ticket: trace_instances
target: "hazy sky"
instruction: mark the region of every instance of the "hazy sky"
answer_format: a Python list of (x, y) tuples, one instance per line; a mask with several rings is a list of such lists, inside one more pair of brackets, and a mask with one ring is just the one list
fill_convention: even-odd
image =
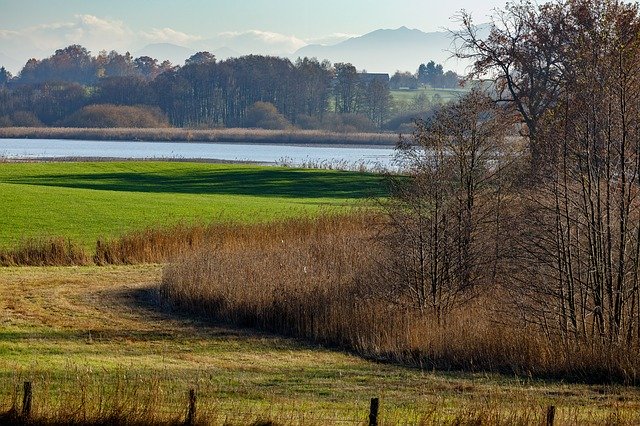
[(205, 48), (212, 49), (231, 44), (240, 37), (245, 46), (255, 42), (257, 50), (265, 46), (265, 53), (290, 53), (309, 43), (330, 44), (378, 29), (405, 26), (429, 32), (456, 26), (449, 18), (462, 9), (472, 12), (478, 23), (484, 22), (493, 8), (503, 6), (506, 0), (384, 0), (155, 0), (0, 0), (0, 55), (21, 61), (28, 56), (50, 55), (56, 49), (75, 43), (82, 44), (91, 50), (110, 49), (134, 51), (149, 43), (168, 42), (196, 49)]

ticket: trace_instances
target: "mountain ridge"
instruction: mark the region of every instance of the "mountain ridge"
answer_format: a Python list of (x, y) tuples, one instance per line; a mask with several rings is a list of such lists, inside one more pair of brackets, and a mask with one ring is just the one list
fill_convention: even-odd
[(358, 37), (353, 37), (333, 45), (321, 45), (317, 44), (304, 46), (289, 56), (294, 59), (301, 57), (315, 57), (320, 60), (327, 59), (333, 62), (350, 62), (360, 70), (366, 70), (372, 72), (384, 72), (392, 74), (396, 71), (406, 71), (415, 72), (420, 64), (433, 60), (437, 63), (442, 63), (446, 69), (452, 69), (457, 72), (462, 73), (466, 64), (461, 64), (456, 60), (452, 60), (453, 34), (449, 31), (426, 32), (402, 26), (396, 29), (378, 29)]

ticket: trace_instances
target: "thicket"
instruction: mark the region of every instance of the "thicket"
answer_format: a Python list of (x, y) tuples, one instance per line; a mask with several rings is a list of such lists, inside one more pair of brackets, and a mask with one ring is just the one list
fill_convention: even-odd
[(65, 127), (104, 128), (161, 128), (169, 126), (168, 120), (159, 109), (141, 106), (129, 106), (105, 104), (87, 105), (71, 115), (61, 123)]
[(570, 0), (538, 6), (525, 2), (511, 4), (494, 18), (489, 38), (480, 40), (469, 16), (462, 15), (459, 56), (475, 59), (475, 74), (494, 77), (490, 96), (476, 89), (460, 101), (440, 108), (429, 121), (418, 121), (413, 135), (400, 141), (398, 154), (410, 176), (392, 181), (393, 196), (383, 206), (386, 215), (374, 222), (325, 221), (301, 234), (274, 230), (270, 239), (192, 253), (166, 269), (162, 289), (165, 298), (177, 306), (237, 324), (255, 326), (348, 348), (362, 354), (435, 368), (497, 371), (586, 381), (638, 383), (640, 372), (640, 131), (640, 16), (638, 5), (608, 0)]
[[(145, 56), (133, 59), (132, 55), (101, 52), (95, 57), (81, 45), (71, 45), (42, 60), (30, 59), (16, 78), (0, 67), (0, 127), (33, 125), (58, 126), (83, 107), (96, 104), (110, 104), (122, 106), (143, 106), (162, 109), (172, 126), (198, 128), (257, 126), (251, 116), (256, 103), (270, 103), (283, 118), (276, 120), (266, 120), (261, 123), (267, 128), (284, 128), (287, 122), (304, 129), (325, 129), (325, 115), (330, 114), (355, 114), (367, 118), (349, 125), (367, 124), (363, 127), (356, 127), (355, 131), (365, 131), (370, 128), (381, 129), (386, 121), (401, 112), (409, 112), (404, 102), (391, 102), (389, 75), (361, 73), (350, 63), (332, 63), (302, 57), (294, 62), (284, 58), (252, 55), (219, 61), (208, 52), (200, 52), (187, 59), (183, 66), (177, 66)], [(443, 73), (442, 66), (430, 62), (421, 66), (418, 74), (404, 73), (415, 85), (457, 85), (459, 78), (454, 72)], [(29, 112), (36, 120), (26, 122), (10, 117), (17, 111)], [(430, 103), (420, 100), (418, 109), (410, 105), (411, 110), (419, 111), (430, 108)], [(99, 121), (89, 127), (101, 127)], [(394, 87), (397, 78), (391, 78)]]
[[(327, 61), (305, 58), (292, 63), (289, 59), (253, 55), (219, 61), (204, 51), (187, 60), (184, 66), (173, 66), (168, 63), (159, 64), (155, 59), (147, 57), (135, 58), (114, 52), (92, 56), (84, 47), (72, 45), (43, 60), (30, 60), (16, 78), (5, 78), (0, 84), (0, 122), (3, 126), (20, 125), (10, 116), (16, 111), (26, 111), (34, 115), (43, 125), (56, 126), (78, 119), (70, 116), (84, 107), (105, 104), (121, 106), (159, 108), (173, 126), (203, 128), (252, 126), (281, 129), (300, 120), (306, 129), (315, 122), (321, 122), (327, 113), (361, 114), (379, 128), (390, 112), (390, 99), (388, 79), (357, 72), (353, 65), (340, 63), (333, 65)], [(256, 119), (256, 104), (263, 108), (267, 104), (272, 105), (269, 119)], [(91, 127), (103, 127), (103, 122), (111, 124), (112, 120), (91, 115), (85, 117), (96, 121)]]

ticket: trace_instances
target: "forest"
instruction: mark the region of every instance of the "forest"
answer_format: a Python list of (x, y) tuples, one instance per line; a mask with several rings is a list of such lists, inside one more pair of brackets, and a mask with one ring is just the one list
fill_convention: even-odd
[[(184, 65), (178, 66), (146, 56), (134, 58), (128, 53), (101, 52), (96, 56), (80, 45), (71, 45), (42, 60), (30, 59), (16, 77), (0, 67), (0, 126), (127, 127), (163, 127), (167, 126), (200, 128), (241, 127), (321, 129), (332, 131), (372, 131), (383, 129), (396, 130), (400, 121), (411, 121), (406, 112), (423, 114), (431, 108), (429, 100), (422, 99), (412, 105), (394, 105), (390, 92), (390, 88), (458, 87), (461, 79), (451, 71), (445, 73), (442, 66), (431, 61), (421, 65), (415, 74), (398, 72), (393, 76), (360, 72), (350, 63), (332, 63), (311, 58), (300, 58), (294, 62), (280, 57), (252, 55), (219, 61), (209, 52), (198, 52), (186, 60)], [(146, 117), (135, 124), (123, 119), (128, 113), (118, 106), (137, 107), (137, 114)]]

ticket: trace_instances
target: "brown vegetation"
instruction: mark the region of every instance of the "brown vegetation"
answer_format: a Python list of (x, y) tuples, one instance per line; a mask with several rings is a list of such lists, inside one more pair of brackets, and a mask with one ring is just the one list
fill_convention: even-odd
[(45, 139), (49, 138), (62, 139), (99, 140), (181, 141), (190, 142), (223, 142), (256, 143), (295, 144), (349, 144), (393, 146), (397, 140), (397, 135), (390, 133), (338, 133), (325, 131), (305, 130), (282, 130), (248, 129), (236, 128), (207, 130), (172, 128), (138, 129), (134, 128), (38, 128), (12, 127), (10, 128), (0, 128), (0, 138), (22, 138)]
[(84, 107), (72, 114), (63, 121), (64, 127), (95, 128), (160, 128), (169, 127), (169, 123), (167, 118), (159, 109), (146, 106), (133, 106), (102, 104), (96, 104)]
[(97, 240), (94, 262), (98, 265), (123, 264), (160, 263), (166, 262), (180, 254), (206, 246), (213, 247), (228, 243), (232, 240), (243, 240), (255, 233), (256, 235), (265, 234), (265, 230), (275, 224), (250, 226), (239, 224), (219, 224), (206, 225), (178, 225), (167, 228), (151, 229), (131, 232), (120, 237), (107, 240), (101, 239)]
[(259, 101), (251, 105), (247, 111), (245, 119), (245, 123), (246, 127), (279, 130), (287, 129), (292, 126), (290, 122), (277, 109), (272, 103)]
[(80, 246), (73, 242), (61, 237), (56, 238), (29, 239), (19, 245), (17, 248), (8, 250), (0, 250), (0, 266), (16, 266), (20, 265), (41, 266), (51, 266), (84, 265), (89, 263), (90, 261), (84, 250)]
[(205, 246), (193, 253), (186, 253), (181, 259), (165, 268), (161, 290), (163, 297), (175, 307), (229, 323), (260, 328), (349, 349), (369, 357), (446, 370), (495, 371), (530, 376), (561, 377), (574, 380), (604, 382), (611, 381), (636, 382), (640, 361), (635, 349), (593, 344), (567, 346), (557, 339), (548, 339), (540, 329), (525, 322), (514, 323), (513, 312), (504, 309), (502, 290), (495, 286), (473, 301), (452, 309), (440, 326), (436, 316), (413, 308), (401, 298), (388, 299), (375, 284), (385, 260), (384, 246), (379, 244), (376, 230), (382, 221), (369, 216), (356, 216), (349, 219), (326, 217), (316, 221), (286, 222), (270, 228), (255, 229), (241, 237), (228, 239), (225, 243)]

